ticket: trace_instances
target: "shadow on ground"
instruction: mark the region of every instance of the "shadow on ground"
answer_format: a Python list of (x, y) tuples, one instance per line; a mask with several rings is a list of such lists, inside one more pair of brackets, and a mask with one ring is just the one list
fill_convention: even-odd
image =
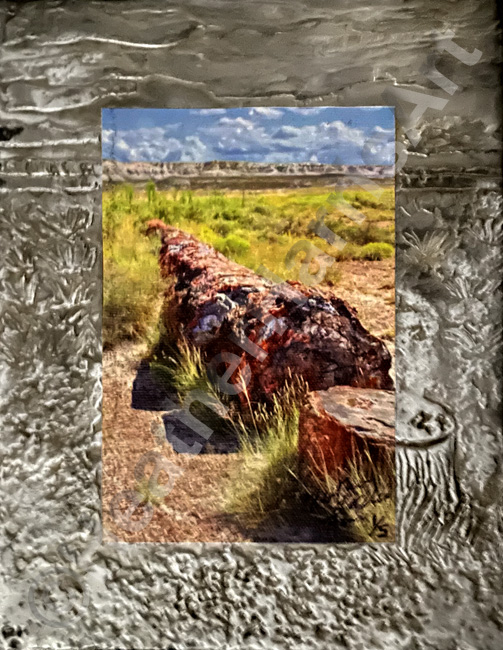
[(260, 543), (355, 543), (355, 538), (347, 526), (342, 525), (336, 518), (318, 515), (308, 509), (314, 504), (307, 503), (302, 507), (284, 509), (267, 515), (258, 525), (246, 525), (237, 515), (225, 514), (221, 515), (217, 518), (221, 526), (226, 526), (232, 529), (237, 529), (246, 541)]
[(151, 373), (149, 359), (143, 359), (140, 363), (133, 383), (131, 408), (139, 410), (154, 411), (167, 411), (173, 408), (172, 403), (178, 404), (178, 398), (175, 391), (169, 391), (166, 386), (162, 385)]
[(133, 409), (142, 410), (164, 412), (162, 418), (165, 428), (166, 438), (176, 453), (189, 454), (221, 454), (236, 453), (239, 447), (238, 436), (229, 418), (225, 418), (221, 409), (214, 409), (199, 401), (194, 401), (190, 406), (190, 413), (183, 409), (177, 394), (166, 385), (162, 384), (152, 373), (148, 359), (143, 359), (140, 363), (133, 384), (131, 405)]

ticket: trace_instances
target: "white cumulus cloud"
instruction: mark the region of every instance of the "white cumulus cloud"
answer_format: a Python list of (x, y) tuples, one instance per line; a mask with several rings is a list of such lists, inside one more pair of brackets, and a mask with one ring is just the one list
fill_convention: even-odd
[(276, 119), (282, 117), (283, 111), (279, 109), (275, 108), (267, 107), (257, 107), (249, 110), (249, 115), (252, 116), (257, 115), (262, 116), (268, 119)]
[[(350, 120), (330, 119), (327, 107), (281, 109), (268, 106), (229, 112), (224, 109), (192, 109), (185, 114), (194, 115), (212, 115), (200, 121), (192, 119), (184, 123), (183, 111), (180, 111), (180, 120), (162, 125), (116, 130), (105, 128), (102, 135), (104, 157), (111, 157), (126, 161), (196, 161), (220, 159), (278, 162), (308, 161), (329, 164), (394, 164), (394, 130), (377, 124), (367, 125), (360, 120), (356, 126)], [(389, 120), (383, 124), (389, 125)]]

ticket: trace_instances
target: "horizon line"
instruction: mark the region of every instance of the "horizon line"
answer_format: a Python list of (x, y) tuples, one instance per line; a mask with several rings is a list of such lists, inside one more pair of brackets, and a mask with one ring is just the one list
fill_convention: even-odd
[(253, 165), (297, 165), (328, 166), (339, 167), (343, 166), (350, 167), (394, 167), (394, 163), (325, 163), (306, 161), (285, 162), (283, 161), (274, 162), (264, 161), (260, 162), (256, 161), (238, 160), (224, 158), (220, 159), (192, 161), (144, 161), (140, 160), (134, 161), (123, 161), (113, 158), (102, 158), (102, 162), (113, 162), (126, 165), (133, 164), (166, 164), (173, 165), (208, 164), (219, 162)]

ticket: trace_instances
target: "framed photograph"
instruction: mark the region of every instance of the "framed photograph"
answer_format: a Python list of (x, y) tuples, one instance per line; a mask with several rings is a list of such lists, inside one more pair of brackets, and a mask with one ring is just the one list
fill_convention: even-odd
[(0, 276), (0, 418), (1, 426), (0, 643), (11, 650), (161, 650), (501, 650), (501, 372), (502, 178), (501, 11), (495, 0), (352, 2), (347, 1), (241, 0), (7, 0), (0, 4), (0, 222), (2, 249)]

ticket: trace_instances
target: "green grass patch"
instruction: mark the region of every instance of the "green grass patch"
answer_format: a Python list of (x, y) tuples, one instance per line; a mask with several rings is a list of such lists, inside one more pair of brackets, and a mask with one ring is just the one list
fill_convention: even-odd
[(141, 220), (133, 208), (135, 198), (131, 186), (126, 186), (104, 198), (103, 205), (103, 253), (104, 275), (103, 298), (103, 343), (105, 350), (124, 340), (142, 340), (154, 336), (160, 307), (161, 283), (157, 258), (160, 243), (145, 238), (140, 232)]
[(325, 510), (327, 516), (336, 516), (343, 525), (349, 530), (355, 541), (366, 542), (393, 541), (395, 532), (396, 478), (395, 457), (393, 452), (384, 453), (378, 458), (374, 458), (366, 450), (356, 456), (346, 472), (337, 477), (326, 475), (322, 478), (313, 474), (304, 479), (304, 486), (316, 504)]
[(272, 405), (249, 406), (249, 414), (238, 419), (236, 427), (240, 443), (240, 450), (243, 456), (243, 463), (239, 471), (230, 481), (226, 496), (226, 505), (230, 512), (243, 516), (251, 523), (257, 523), (265, 516), (287, 504), (293, 494), (298, 493), (300, 485), (297, 478), (298, 468), (298, 432), (300, 408), (306, 388), (300, 380), (291, 381), (283, 390), (274, 395)]
[[(177, 189), (159, 190), (149, 181), (145, 191), (133, 191), (132, 186), (120, 186), (104, 193), (104, 238), (108, 238), (124, 218), (130, 219), (139, 232), (147, 219), (158, 218), (168, 224), (173, 224), (216, 248), (231, 259), (254, 270), (262, 266), (283, 279), (298, 280), (302, 256), (288, 269), (284, 262), (288, 251), (300, 240), (309, 240), (324, 253), (337, 259), (385, 259), (386, 252), (379, 257), (367, 256), (362, 247), (372, 243), (384, 243), (394, 246), (394, 187), (384, 185), (379, 196), (357, 188), (349, 188), (336, 194), (328, 188), (300, 188), (276, 191), (231, 191), (227, 192)], [(324, 220), (326, 226), (349, 243), (342, 252), (314, 233), (310, 224), (317, 219), (317, 211), (324, 207), (328, 212)], [(341, 197), (364, 218), (362, 224), (352, 221), (341, 207)], [(326, 284), (334, 284), (333, 278), (327, 277)]]
[(393, 257), (395, 250), (393, 246), (387, 243), (379, 243), (371, 242), (361, 247), (359, 254), (359, 258), (362, 259), (372, 261), (385, 259)]
[(231, 233), (224, 237), (220, 238), (215, 241), (215, 248), (228, 257), (233, 258), (231, 257), (240, 258), (250, 250), (250, 243), (236, 234)]
[(163, 353), (155, 352), (149, 366), (155, 380), (168, 389), (175, 389), (181, 399), (191, 391), (199, 389), (213, 392), (213, 387), (207, 376), (206, 367), (199, 349), (191, 345), (185, 339), (181, 339), (176, 343), (172, 344), (168, 352), (165, 347)]

